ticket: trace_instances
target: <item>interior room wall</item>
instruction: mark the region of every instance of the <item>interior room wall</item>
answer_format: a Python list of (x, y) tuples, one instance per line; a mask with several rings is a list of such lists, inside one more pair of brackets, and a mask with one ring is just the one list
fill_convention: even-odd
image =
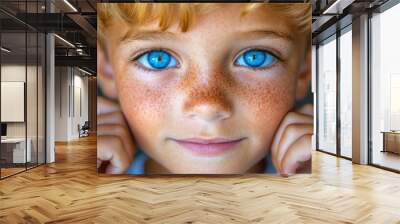
[[(86, 121), (88, 121), (88, 104), (89, 106), (88, 99), (88, 77), (86, 76), (81, 72), (75, 68), (74, 77), (75, 95), (75, 105), (79, 105), (81, 109), (81, 111), (78, 110), (78, 107), (74, 106), (75, 112), (73, 122), (73, 126), (71, 134), (73, 138), (78, 138), (79, 136), (78, 127), (78, 123), (81, 127), (85, 122)], [(80, 88), (80, 99), (76, 97), (78, 94), (77, 90)], [(80, 105), (76, 100), (77, 100), (81, 100)]]
[(55, 67), (55, 87), (56, 85), (55, 92), (55, 141), (68, 141), (69, 124), (68, 122), (70, 114), (69, 107), (69, 102), (70, 98), (69, 97), (70, 71), (70, 67)]
[(55, 86), (56, 84), (55, 99), (55, 119), (56, 126), (55, 141), (68, 141), (79, 138), (78, 125), (82, 126), (88, 119), (88, 77), (76, 68), (70, 67), (56, 67), (56, 78)]

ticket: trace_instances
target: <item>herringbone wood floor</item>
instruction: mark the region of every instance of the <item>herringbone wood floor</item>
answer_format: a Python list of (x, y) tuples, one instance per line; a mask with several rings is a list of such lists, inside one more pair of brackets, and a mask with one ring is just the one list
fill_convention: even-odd
[(184, 178), (175, 176), (161, 177), (98, 176), (96, 172), (96, 139), (92, 137), (80, 141), (56, 145), (56, 163), (39, 167), (24, 173), (0, 181), (0, 223), (173, 223), (375, 223), (400, 223), (400, 175), (367, 166), (352, 165), (351, 162), (318, 152), (313, 154), (313, 175), (298, 175), (288, 178), (276, 176), (253, 175), (249, 176), (193, 176)]

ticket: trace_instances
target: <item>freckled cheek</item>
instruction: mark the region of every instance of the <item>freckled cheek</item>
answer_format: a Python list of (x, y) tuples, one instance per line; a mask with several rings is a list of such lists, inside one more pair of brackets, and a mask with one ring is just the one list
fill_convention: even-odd
[(125, 116), (130, 126), (136, 137), (141, 134), (148, 135), (154, 135), (158, 133), (158, 131), (162, 129), (161, 125), (165, 125), (166, 118), (168, 114), (168, 107), (170, 98), (168, 92), (164, 91), (162, 88), (141, 84), (133, 80), (125, 80), (118, 83), (118, 92), (121, 106)]
[(260, 139), (259, 141), (269, 145), (281, 121), (288, 111), (293, 107), (295, 98), (295, 85), (293, 80), (282, 80), (280, 81), (275, 81), (262, 83), (262, 82), (252, 86), (250, 85), (244, 88), (241, 94), (244, 99), (244, 104), (246, 108), (245, 116), (247, 117), (248, 124), (250, 129), (256, 137)]

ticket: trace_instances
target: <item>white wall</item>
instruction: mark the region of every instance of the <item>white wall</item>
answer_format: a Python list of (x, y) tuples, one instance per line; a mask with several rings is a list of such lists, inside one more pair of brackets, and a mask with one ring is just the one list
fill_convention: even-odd
[(69, 74), (69, 67), (56, 67), (55, 70), (55, 141), (68, 141), (68, 129), (69, 127), (68, 122), (69, 112), (68, 110), (69, 106), (69, 97), (68, 95), (70, 79)]
[(71, 133), (72, 138), (77, 138), (79, 134), (78, 131), (78, 123), (81, 127), (83, 125), (85, 121), (88, 121), (88, 81), (87, 77), (82, 77), (80, 71), (77, 76), (76, 71), (75, 69), (74, 74), (74, 83), (73, 81), (74, 89), (74, 93), (73, 91), (74, 96), (71, 96), (74, 101), (73, 103), (74, 107), (72, 108)]
[(70, 141), (79, 138), (78, 128), (78, 124), (82, 126), (88, 119), (88, 78), (81, 72), (78, 69), (70, 67), (56, 67), (56, 78), (55, 109), (56, 128), (55, 139), (57, 141)]

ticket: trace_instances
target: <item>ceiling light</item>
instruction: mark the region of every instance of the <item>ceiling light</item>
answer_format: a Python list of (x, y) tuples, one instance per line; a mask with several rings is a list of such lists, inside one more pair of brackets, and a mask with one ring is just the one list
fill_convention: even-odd
[(69, 2), (67, 1), (69, 0), (64, 0), (64, 4), (65, 2), (74, 12), (78, 12), (78, 10)]
[(0, 47), (1, 51), (3, 51), (7, 53), (10, 53), (12, 51), (4, 47), (1, 47), (1, 49)]
[(74, 45), (65, 39), (60, 36), (56, 34), (53, 35), (68, 45), (74, 48), (75, 48), (75, 45)]
[(344, 9), (346, 8), (356, 0), (337, 0), (331, 4), (327, 9), (326, 8), (322, 14), (326, 15), (327, 14), (342, 14)]
[(93, 74), (89, 72), (78, 67), (78, 71), (79, 70), (82, 72), (91, 76)]

